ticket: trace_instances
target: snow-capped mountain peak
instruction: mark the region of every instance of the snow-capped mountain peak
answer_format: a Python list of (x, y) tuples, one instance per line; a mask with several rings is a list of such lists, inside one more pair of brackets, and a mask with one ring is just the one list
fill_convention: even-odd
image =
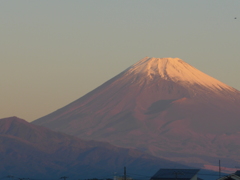
[(202, 72), (187, 63), (182, 60), (178, 58), (154, 58), (146, 57), (133, 65), (128, 69), (128, 73), (134, 74), (139, 76), (140, 75), (143, 77), (148, 78), (148, 80), (152, 80), (156, 78), (159, 78), (179, 83), (182, 85), (199, 85), (209, 88), (207, 89), (218, 90), (227, 89), (231, 91), (235, 91), (235, 89), (229, 86)]
[(208, 164), (212, 165), (220, 159), (227, 159), (239, 163), (240, 139), (239, 129), (240, 123), (239, 119), (240, 115), (240, 92), (233, 88), (215, 79), (200, 71), (178, 58), (152, 58), (146, 57), (79, 99), (56, 111), (33, 122), (35, 124), (45, 126), (56, 131), (60, 131), (86, 139), (93, 140), (107, 141), (121, 147), (129, 147), (139, 149), (159, 157), (163, 157), (170, 160), (196, 164), (197, 163), (204, 165)]

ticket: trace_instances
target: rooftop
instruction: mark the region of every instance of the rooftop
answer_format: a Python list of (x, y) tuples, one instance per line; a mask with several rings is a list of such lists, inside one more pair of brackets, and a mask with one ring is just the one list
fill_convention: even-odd
[(177, 179), (175, 178), (180, 179), (190, 179), (197, 174), (200, 170), (201, 169), (161, 169), (150, 179)]

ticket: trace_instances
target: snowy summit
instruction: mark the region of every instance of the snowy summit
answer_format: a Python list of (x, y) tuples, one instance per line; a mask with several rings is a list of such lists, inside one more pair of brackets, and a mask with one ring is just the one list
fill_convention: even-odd
[(235, 89), (229, 86), (202, 72), (187, 63), (182, 60), (178, 58), (155, 58), (145, 57), (145, 58), (141, 60), (135, 64), (130, 67), (128, 73), (134, 74), (138, 76), (140, 75), (141, 76), (150, 79), (148, 80), (152, 80), (156, 78), (160, 78), (166, 80), (172, 81), (178, 83), (182, 85), (201, 85), (213, 90), (218, 90), (227, 89), (231, 91), (235, 91)]

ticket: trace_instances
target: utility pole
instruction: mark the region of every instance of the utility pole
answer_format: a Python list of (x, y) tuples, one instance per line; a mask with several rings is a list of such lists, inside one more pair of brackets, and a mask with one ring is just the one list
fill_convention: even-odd
[(126, 173), (126, 167), (124, 167), (124, 180), (127, 180)]
[(221, 176), (221, 161), (219, 159), (219, 179)]

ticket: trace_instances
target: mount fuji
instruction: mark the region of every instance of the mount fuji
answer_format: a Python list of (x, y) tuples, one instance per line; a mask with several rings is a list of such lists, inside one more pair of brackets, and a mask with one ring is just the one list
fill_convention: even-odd
[(221, 159), (223, 166), (230, 167), (239, 166), (240, 160), (239, 154), (240, 148), (240, 91), (237, 90), (205, 74), (178, 58), (152, 58), (146, 57), (111, 79), (87, 94), (66, 106), (52, 113), (34, 121), (31, 123), (43, 126), (88, 140), (93, 140), (104, 141), (122, 147), (135, 148), (155, 156), (182, 163), (208, 169), (215, 169), (218, 165), (218, 160)]

